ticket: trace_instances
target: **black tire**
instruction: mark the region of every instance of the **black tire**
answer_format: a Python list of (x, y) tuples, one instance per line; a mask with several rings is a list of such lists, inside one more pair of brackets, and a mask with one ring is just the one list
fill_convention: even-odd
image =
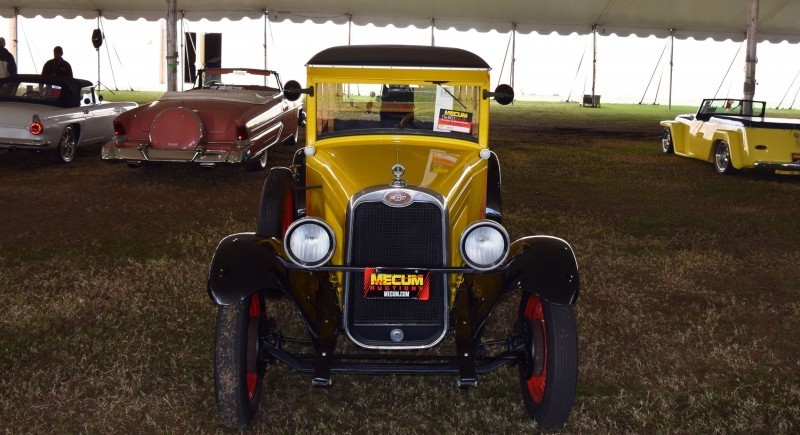
[(662, 152), (666, 154), (670, 154), (674, 153), (674, 146), (672, 137), (671, 132), (669, 127), (665, 127), (662, 134)]
[(71, 126), (66, 126), (63, 131), (53, 155), (54, 160), (61, 163), (71, 163), (74, 159), (76, 153), (77, 143), (77, 137), (75, 129)]
[(250, 426), (259, 407), (266, 364), (260, 357), (259, 340), (265, 329), (264, 297), (257, 292), (234, 304), (218, 307), (215, 340), (215, 353), (214, 366), (216, 402), (221, 421), (227, 427), (245, 428)]
[(714, 166), (716, 171), (721, 174), (730, 174), (734, 172), (734, 168), (731, 162), (730, 147), (725, 141), (720, 140), (715, 143), (714, 148)]
[(523, 292), (520, 302), (519, 317), (523, 327), (527, 332), (527, 358), (519, 364), (519, 380), (527, 413), (543, 428), (552, 429), (563, 427), (567, 420), (573, 406), (577, 382), (577, 332), (572, 306), (552, 304), (531, 293)]
[(257, 233), (267, 237), (275, 237), (282, 240), (286, 230), (296, 217), (294, 194), (294, 180), (292, 172), (288, 168), (280, 167), (269, 170), (263, 186), (257, 220)]

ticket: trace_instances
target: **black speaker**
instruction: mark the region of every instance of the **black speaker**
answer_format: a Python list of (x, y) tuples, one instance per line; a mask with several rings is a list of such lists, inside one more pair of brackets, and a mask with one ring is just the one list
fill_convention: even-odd
[(92, 37), (91, 37), (94, 48), (98, 49), (102, 46), (103, 40), (103, 35), (100, 29), (99, 28), (93, 30)]

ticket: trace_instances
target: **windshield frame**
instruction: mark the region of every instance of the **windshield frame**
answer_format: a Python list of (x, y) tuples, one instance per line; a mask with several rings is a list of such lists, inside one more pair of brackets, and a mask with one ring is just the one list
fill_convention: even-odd
[[(462, 140), (488, 147), (489, 100), (482, 95), (489, 85), (489, 69), (484, 69), (446, 68), (384, 67), (349, 67), (327, 66), (308, 66), (307, 84), (315, 90), (306, 100), (307, 116), (307, 132), (306, 141), (309, 146), (318, 140), (351, 135), (393, 135), (397, 141), (404, 135), (416, 137), (423, 136), (431, 136), (456, 140)], [(321, 85), (340, 84), (345, 87), (347, 83), (353, 84), (378, 85), (393, 84), (436, 87), (436, 85), (473, 87), (476, 95), (473, 99), (475, 109), (479, 114), (478, 121), (474, 124), (474, 134), (460, 134), (429, 129), (416, 130), (412, 128), (376, 128), (318, 133), (322, 129), (317, 126), (318, 110), (325, 108), (318, 107), (318, 103), (324, 104), (321, 94)], [(434, 108), (432, 103), (429, 108)]]
[(403, 81), (393, 80), (389, 83), (374, 83), (370, 81), (360, 80), (354, 83), (343, 81), (329, 81), (318, 83), (315, 91), (317, 100), (316, 123), (316, 133), (319, 139), (346, 136), (352, 134), (400, 134), (431, 135), (478, 142), (482, 115), (481, 88), (475, 85), (456, 85), (441, 81)]

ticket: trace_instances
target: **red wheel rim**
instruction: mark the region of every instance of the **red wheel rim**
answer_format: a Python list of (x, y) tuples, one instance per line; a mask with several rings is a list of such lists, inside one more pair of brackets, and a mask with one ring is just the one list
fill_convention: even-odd
[(284, 197), (283, 204), (281, 224), (281, 235), (284, 236), (288, 228), (293, 221), (293, 207), (292, 194), (290, 190)]
[(541, 302), (538, 296), (531, 295), (526, 304), (524, 313), (526, 317), (532, 320), (540, 325), (542, 332), (542, 338), (544, 342), (543, 353), (543, 365), (541, 373), (537, 375), (532, 375), (527, 381), (527, 388), (532, 400), (537, 404), (541, 403), (544, 393), (546, 383), (547, 369), (547, 346), (545, 324), (543, 310)]
[(250, 300), (247, 345), (247, 362), (246, 385), (246, 389), (248, 401), (252, 401), (256, 395), (259, 377), (257, 360), (258, 354), (258, 330), (261, 313), (260, 299), (257, 293), (251, 296)]

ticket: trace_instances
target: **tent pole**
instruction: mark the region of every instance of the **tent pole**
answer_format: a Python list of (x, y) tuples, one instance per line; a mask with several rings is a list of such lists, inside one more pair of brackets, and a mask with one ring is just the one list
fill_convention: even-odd
[(674, 42), (674, 27), (670, 31), (670, 64), (669, 87), (669, 94), (668, 107), (671, 111), (672, 105), (672, 92), (673, 78)]
[[(101, 87), (100, 72), (101, 74), (100, 61), (99, 47), (100, 46), (96, 47), (97, 61), (97, 80), (96, 89), (99, 93)], [(102, 14), (102, 10), (97, 10), (98, 14), (96, 20), (97, 18), (97, 29), (100, 29), (100, 21)], [(101, 36), (102, 39), (102, 33)]]
[[(269, 13), (267, 9), (263, 9), (262, 11), (264, 15), (264, 35), (263, 42), (264, 64), (264, 69), (267, 70), (268, 68), (268, 21), (269, 21), (268, 17), (268, 13)], [(266, 87), (266, 75), (263, 82)]]
[(752, 100), (755, 94), (756, 80), (756, 68), (757, 58), (756, 54), (757, 48), (757, 35), (759, 4), (759, 0), (749, 0), (747, 35), (747, 47), (745, 65), (745, 79), (743, 88), (744, 94), (743, 98), (746, 100)]
[(514, 83), (515, 75), (515, 57), (516, 35), (516, 28), (517, 24), (514, 22), (512, 25), (512, 52), (510, 68), (510, 85), (512, 88), (516, 85)]
[(167, 91), (177, 91), (177, 66), (178, 62), (177, 43), (177, 25), (176, 21), (177, 13), (177, 0), (166, 0), (167, 9), (166, 14), (167, 37), (166, 46), (167, 86)]
[(17, 50), (18, 40), (18, 30), (19, 8), (15, 7), (14, 10), (14, 19), (9, 21), (9, 33), (11, 41), (10, 45), (9, 50), (16, 60), (18, 65), (19, 63), (18, 54)]
[(348, 13), (348, 46), (351, 45), (352, 24), (352, 13)]
[[(181, 9), (180, 34), (179, 38), (180, 44), (180, 50), (181, 56), (185, 56), (188, 62), (188, 56), (186, 56), (185, 31), (184, 25), (185, 23), (185, 11)], [(185, 90), (184, 89), (185, 77), (183, 74), (183, 68), (180, 73), (181, 77), (180, 81), (179, 79), (181, 91)]]
[(595, 107), (596, 98), (595, 96), (596, 74), (596, 66), (597, 58), (596, 60), (597, 48), (597, 24), (592, 24), (593, 42), (593, 64), (592, 87), (592, 107)]
[(431, 45), (432, 47), (435, 46), (434, 30), (435, 30), (435, 19), (433, 18), (431, 18)]

